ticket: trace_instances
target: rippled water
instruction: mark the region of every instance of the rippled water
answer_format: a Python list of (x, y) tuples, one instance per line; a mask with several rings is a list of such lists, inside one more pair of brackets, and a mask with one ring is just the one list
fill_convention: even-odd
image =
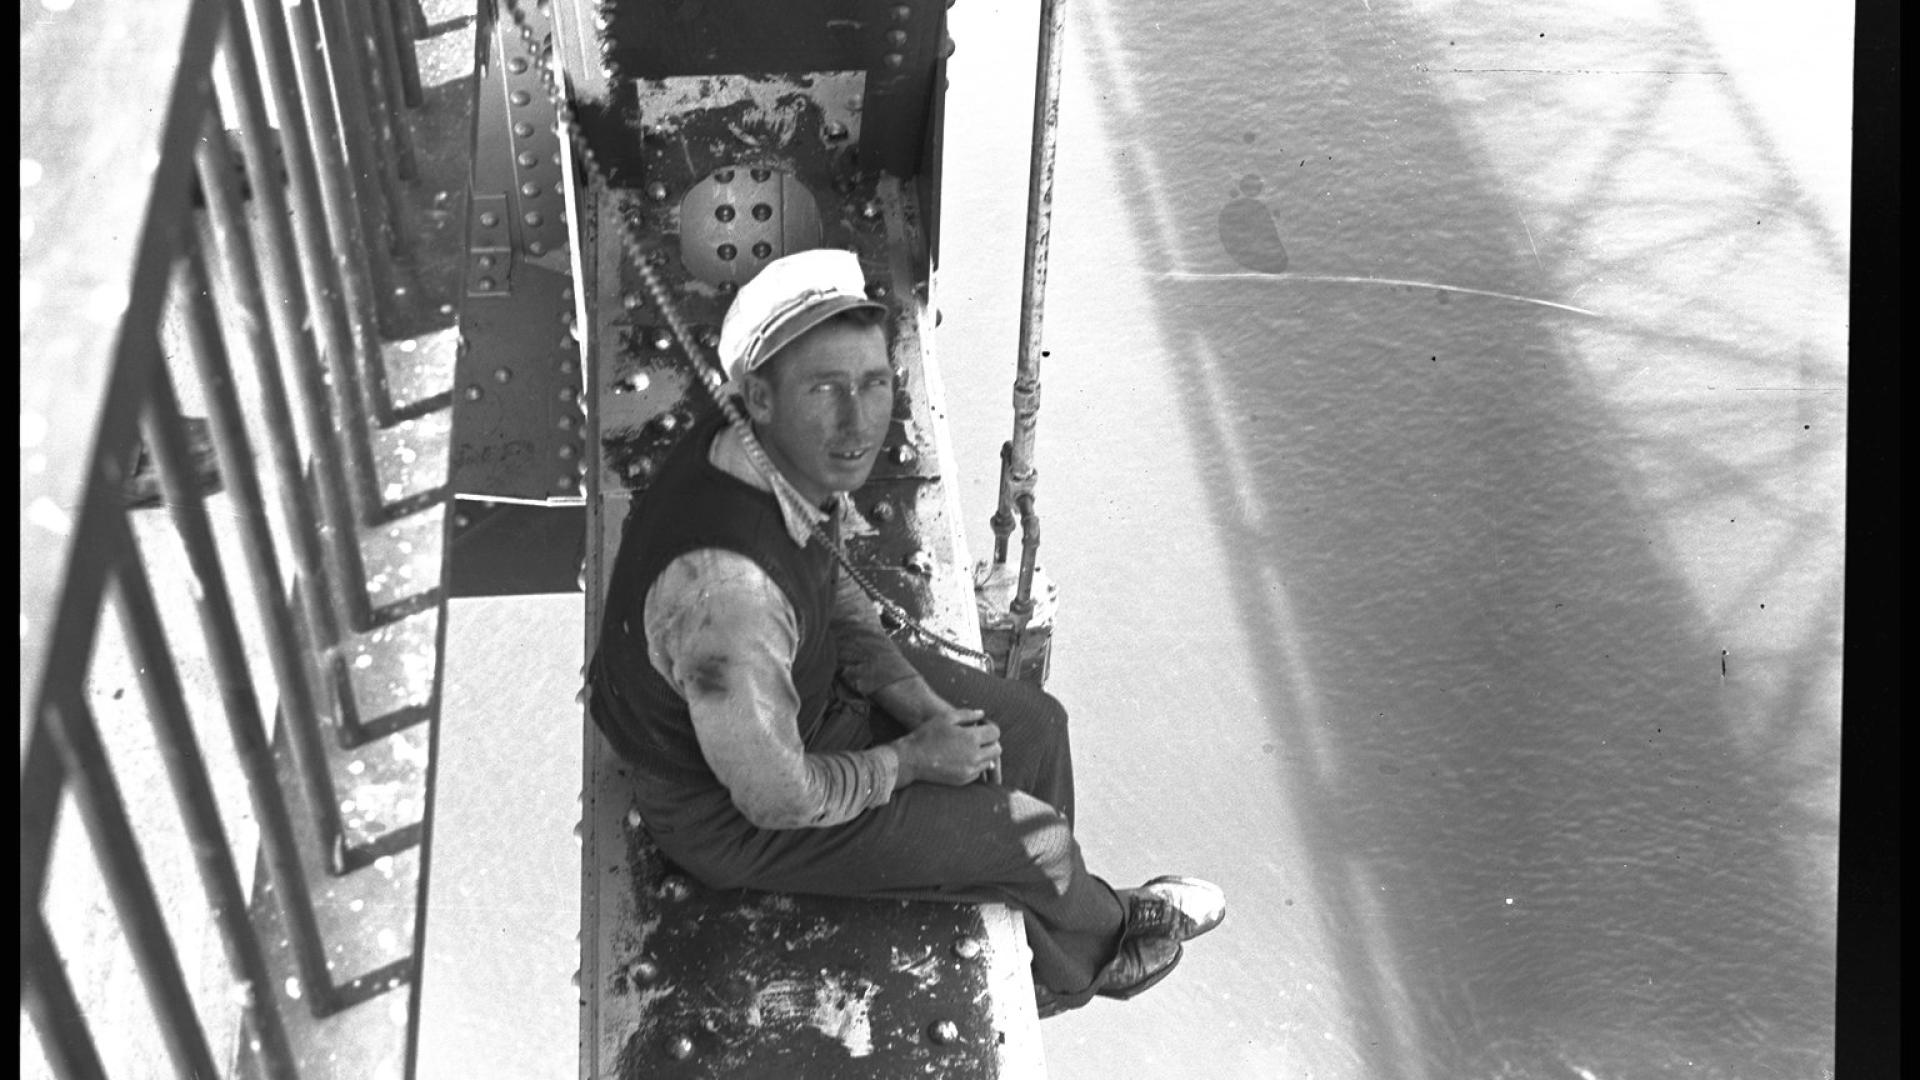
[[(1718, 21), (1670, 3), (1132, 5), (1076, 3), (1063, 120), (1041, 448), (1044, 560), (1064, 595), (1052, 686), (1080, 717), (1088, 850), (1096, 870), (1206, 873), (1228, 884), (1236, 915), (1165, 987), (1122, 1010), (1090, 1010), (1046, 1026), (1053, 1076), (1822, 1077), (1831, 1063), (1845, 369), (1846, 236), (1794, 133), (1761, 112), (1777, 70), (1747, 64)], [(987, 462), (1006, 429), (999, 373), (1010, 358), (1008, 256), (982, 233), (1019, 234), (1017, 216), (946, 240), (944, 350), (962, 459)], [(950, 153), (1003, 138), (963, 113), (950, 119)], [(985, 551), (988, 477), (968, 477), (974, 548)], [(960, 193), (948, 214), (991, 219), (1008, 201)], [(948, 181), (1007, 184), (961, 161)], [(955, 94), (995, 94), (959, 73)]]

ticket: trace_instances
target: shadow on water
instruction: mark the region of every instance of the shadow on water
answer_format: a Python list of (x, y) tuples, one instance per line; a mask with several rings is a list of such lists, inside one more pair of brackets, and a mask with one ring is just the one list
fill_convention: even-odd
[[(1288, 48), (1234, 84), (1246, 103), (1220, 100), (1222, 19), (1175, 24), (1149, 7), (1104, 3), (1088, 54), (1092, 83), (1154, 88), (1104, 98), (1103, 123), (1135, 134), (1116, 158), (1149, 260), (1175, 271), (1155, 286), (1155, 321), (1170, 354), (1196, 367), (1182, 403), (1187, 432), (1210, 469), (1207, 503), (1222, 546), (1243, 561), (1238, 611), (1276, 736), (1285, 801), (1298, 817), (1365, 1076), (1817, 1077), (1832, 1061), (1831, 768), (1837, 770), (1838, 519), (1792, 496), (1828, 445), (1742, 431), (1749, 420), (1690, 399), (1625, 393), (1638, 363), (1609, 368), (1584, 354), (1613, 347), (1699, 358), (1705, 376), (1805, 378), (1840, 362), (1815, 346), (1779, 339), (1761, 317), (1700, 282), (1744, 265), (1740, 255), (1710, 250), (1680, 270), (1664, 266), (1712, 243), (1724, 220), (1677, 185), (1670, 205), (1633, 208), (1667, 224), (1641, 235), (1620, 222), (1638, 140), (1654, 138), (1675, 80), (1621, 82), (1606, 108), (1612, 127), (1568, 142), (1578, 197), (1559, 205), (1556, 232), (1586, 239), (1555, 256), (1513, 225), (1525, 212), (1441, 94), (1398, 49), (1434, 34), (1384, 10), (1262, 12), (1259, 38)], [(1258, 197), (1269, 206), (1292, 273), (1249, 276), (1209, 222), (1168, 222), (1167, 199), (1183, 204)], [(1674, 520), (1707, 530), (1707, 510), (1728, 501), (1779, 526), (1729, 588), (1705, 588), (1684, 555), (1712, 539), (1675, 540)], [(1725, 652), (1727, 611), (1751, 611), (1792, 578), (1813, 598), (1758, 675), (1751, 650)], [(1660, 307), (1592, 317), (1492, 296), (1552, 297), (1553, 283), (1623, 275)], [(1192, 157), (1195, 146), (1262, 154), (1197, 182), (1218, 195), (1174, 192), (1152, 165)], [(1841, 395), (1808, 395), (1762, 420), (1834, 438), (1844, 425)], [(1738, 101), (1730, 109), (1757, 174), (1784, 174)], [(1788, 199), (1817, 260), (1830, 261), (1836, 241)], [(1526, 108), (1524, 84), (1478, 88), (1487, 109)], [(1194, 101), (1213, 101), (1214, 143), (1192, 132)], [(1436, 285), (1338, 283), (1355, 275)]]

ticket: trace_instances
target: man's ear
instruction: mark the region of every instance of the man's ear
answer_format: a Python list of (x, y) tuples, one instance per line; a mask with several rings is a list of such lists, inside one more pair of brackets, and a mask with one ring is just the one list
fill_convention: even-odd
[(742, 390), (749, 417), (756, 422), (765, 423), (770, 419), (772, 411), (773, 388), (771, 382), (760, 373), (749, 373), (742, 378)]

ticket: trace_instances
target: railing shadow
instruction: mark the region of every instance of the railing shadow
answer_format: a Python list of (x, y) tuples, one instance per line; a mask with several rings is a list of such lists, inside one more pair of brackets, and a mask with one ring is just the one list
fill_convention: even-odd
[[(1204, 500), (1219, 546), (1238, 557), (1237, 616), (1276, 741), (1279, 782), (1300, 829), (1364, 1076), (1815, 1076), (1830, 1067), (1841, 523), (1836, 480), (1844, 429), (1844, 244), (1830, 235), (1735, 91), (1710, 74), (1442, 84), (1423, 65), (1448, 34), (1381, 6), (1263, 12), (1257, 30), (1106, 3), (1077, 26), (1107, 128), (1129, 134), (1115, 162), (1147, 262), (1166, 269), (1152, 289), (1158, 333), (1182, 365), (1180, 422), (1209, 469)], [(1621, 39), (1614, 58), (1656, 71), (1691, 71), (1711, 57), (1686, 19), (1667, 8), (1586, 29)], [(1272, 208), (1286, 273), (1249, 273), (1196, 206), (1258, 196)], [(1184, 166), (1233, 143), (1239, 158), (1224, 169)], [(1490, 150), (1486, 140), (1531, 121), (1545, 131)], [(1555, 33), (1578, 16), (1558, 8), (1527, 13)], [(1552, 230), (1525, 222), (1551, 197)], [(1756, 235), (1731, 230), (1758, 215), (1776, 220)], [(1449, 10), (1448, 19), (1488, 26), (1487, 14)]]

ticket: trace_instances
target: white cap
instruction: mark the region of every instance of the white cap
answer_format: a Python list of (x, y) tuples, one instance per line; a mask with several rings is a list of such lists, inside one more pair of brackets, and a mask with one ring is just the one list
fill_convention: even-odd
[(859, 260), (852, 252), (831, 248), (816, 248), (784, 256), (770, 263), (740, 287), (723, 320), (718, 350), (720, 359), (735, 384), (810, 329), (841, 312), (864, 308), (885, 311), (887, 306), (869, 298)]

